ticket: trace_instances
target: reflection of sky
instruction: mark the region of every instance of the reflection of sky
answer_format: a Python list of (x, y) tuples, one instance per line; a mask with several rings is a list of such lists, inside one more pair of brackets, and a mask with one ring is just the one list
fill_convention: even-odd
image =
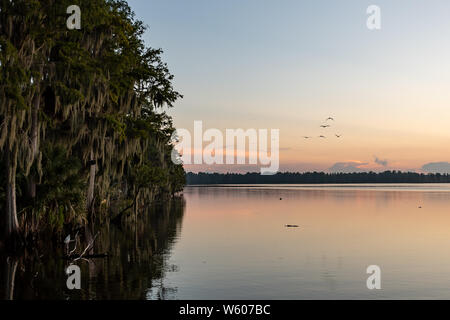
[[(370, 163), (370, 168), (381, 168), (374, 161), (374, 156), (389, 160), (389, 168), (416, 169), (429, 162), (450, 160), (450, 150), (441, 146), (448, 145), (450, 138), (448, 127), (450, 92), (447, 87), (450, 82), (450, 45), (447, 40), (450, 35), (450, 2), (443, 0), (358, 1), (354, 0), (330, 1), (319, 0), (311, 1), (286, 0), (282, 1), (238, 0), (220, 1), (198, 0), (128, 0), (131, 6), (150, 28), (145, 37), (147, 44), (165, 49), (164, 57), (175, 76), (175, 85), (185, 96), (170, 113), (175, 116), (175, 126), (192, 129), (194, 120), (203, 120), (206, 128), (281, 128), (281, 165), (294, 169), (327, 169), (337, 162), (359, 161)], [(374, 3), (381, 7), (382, 27), (381, 31), (369, 31), (366, 27), (366, 7)], [(319, 126), (329, 116), (334, 116), (336, 121), (331, 128), (321, 130)], [(321, 134), (327, 135), (327, 139), (300, 139), (305, 135), (316, 137)], [(341, 139), (334, 138), (335, 132), (344, 135)]]
[[(188, 187), (185, 191), (186, 209), (181, 236), (174, 248), (170, 261), (178, 266), (180, 271), (168, 274), (164, 281), (177, 289), (176, 298), (181, 299), (321, 299), (372, 298), (449, 298), (450, 242), (448, 207), (450, 203), (450, 192), (412, 190), (375, 189), (319, 188), (308, 190), (304, 188), (252, 187), (231, 188), (221, 187)], [(377, 292), (366, 290), (366, 267), (376, 264), (382, 269), (382, 290)], [(285, 224), (298, 224), (300, 228), (293, 229), (285, 228)]]

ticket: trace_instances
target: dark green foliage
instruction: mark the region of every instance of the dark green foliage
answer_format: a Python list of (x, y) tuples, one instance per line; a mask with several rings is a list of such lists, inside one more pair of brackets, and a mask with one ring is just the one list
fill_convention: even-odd
[[(16, 231), (25, 234), (49, 229), (57, 233), (67, 226), (81, 225), (94, 219), (104, 220), (114, 214), (112, 208), (138, 209), (162, 194), (172, 195), (181, 190), (184, 184), (184, 169), (172, 163), (170, 156), (172, 149), (170, 138), (174, 130), (171, 119), (160, 108), (172, 106), (181, 95), (171, 86), (173, 77), (161, 57), (161, 50), (146, 47), (142, 39), (145, 28), (141, 21), (136, 20), (126, 1), (114, 0), (0, 0), (0, 157), (2, 161), (0, 196), (1, 205), (6, 209), (4, 220), (9, 226), (6, 235)], [(74, 3), (82, 8), (82, 30), (68, 30), (66, 26), (66, 8)]]
[[(78, 219), (77, 223), (82, 223), (86, 214), (84, 204), (86, 185), (83, 168), (80, 159), (73, 157), (67, 157), (65, 150), (61, 147), (57, 147), (50, 145), (45, 145), (43, 149), (42, 169), (44, 174), (43, 174), (37, 189), (37, 196), (33, 206), (35, 210), (42, 218), (48, 222), (49, 226), (60, 230), (65, 219), (61, 219), (61, 215), (69, 217), (73, 219)], [(56, 214), (59, 218), (52, 217)], [(54, 224), (55, 220), (59, 223)]]

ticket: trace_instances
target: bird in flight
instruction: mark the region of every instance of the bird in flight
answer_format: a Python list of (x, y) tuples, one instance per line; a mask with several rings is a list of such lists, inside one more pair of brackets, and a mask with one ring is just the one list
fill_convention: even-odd
[(307, 136), (302, 137), (305, 139), (309, 139), (313, 137)]
[(335, 135), (337, 138), (341, 138), (343, 136), (341, 135), (335, 134)]
[(319, 127), (323, 128), (327, 128), (331, 126), (329, 125), (322, 125)]
[(319, 138), (327, 138), (325, 136), (321, 135), (320, 134)]
[(334, 118), (330, 117), (329, 117), (325, 120), (327, 121), (332, 120), (330, 121), (334, 121)]

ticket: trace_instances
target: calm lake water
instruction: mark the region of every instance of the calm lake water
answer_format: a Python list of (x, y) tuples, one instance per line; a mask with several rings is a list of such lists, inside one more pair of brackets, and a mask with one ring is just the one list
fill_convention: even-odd
[[(150, 210), (147, 218), (137, 226), (121, 229), (111, 226), (101, 232), (95, 249), (96, 253), (108, 252), (110, 257), (77, 262), (82, 271), (82, 289), (77, 291), (67, 290), (64, 269), (69, 263), (58, 255), (42, 254), (24, 258), (2, 258), (1, 268), (2, 276), (1, 288), (6, 298), (25, 299), (369, 299), (450, 298), (450, 185), (383, 185), (309, 186), (289, 185), (186, 187), (183, 200), (177, 200)], [(381, 269), (381, 290), (368, 290), (366, 267), (377, 264)], [(287, 224), (298, 225), (300, 228), (285, 228)]]

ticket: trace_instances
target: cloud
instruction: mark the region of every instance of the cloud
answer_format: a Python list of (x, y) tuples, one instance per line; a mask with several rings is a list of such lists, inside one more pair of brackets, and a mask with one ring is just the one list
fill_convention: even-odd
[(335, 173), (347, 173), (362, 172), (367, 171), (364, 169), (359, 167), (364, 166), (369, 164), (357, 161), (350, 161), (348, 162), (340, 162), (336, 163), (331, 167), (327, 170), (330, 172)]
[(428, 163), (422, 166), (422, 171), (429, 173), (437, 173), (450, 174), (450, 163), (448, 162), (435, 162), (433, 163)]
[(376, 156), (374, 156), (375, 160), (374, 161), (375, 163), (385, 167), (387, 167), (389, 163), (387, 159), (384, 160), (380, 159)]

